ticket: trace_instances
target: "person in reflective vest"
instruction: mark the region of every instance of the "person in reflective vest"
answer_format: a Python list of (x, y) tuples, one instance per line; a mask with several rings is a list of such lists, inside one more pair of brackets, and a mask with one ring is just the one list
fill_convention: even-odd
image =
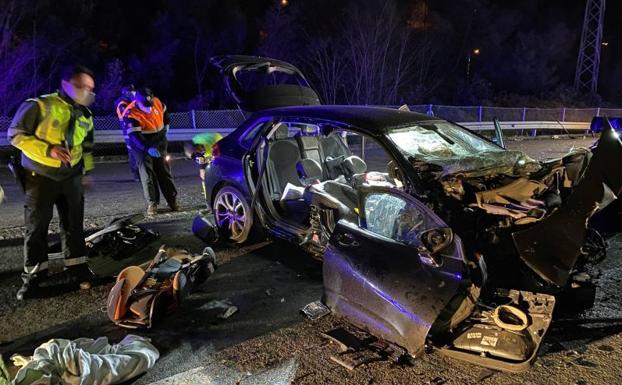
[(160, 189), (172, 211), (180, 210), (177, 200), (177, 191), (171, 173), (170, 166), (166, 160), (167, 147), (168, 143), (166, 137), (170, 120), (166, 107), (148, 88), (142, 88), (137, 90), (131, 107), (124, 118), (125, 129), (128, 135), (129, 144), (137, 165), (145, 199), (148, 205), (147, 215), (155, 215), (160, 201)]
[[(23, 284), (16, 295), (19, 300), (32, 296), (45, 277), (47, 282), (68, 283), (91, 278), (92, 274), (88, 268), (83, 230), (84, 208), (84, 185), (87, 180), (86, 176), (93, 168), (93, 121), (92, 114), (88, 107), (94, 100), (94, 77), (90, 70), (81, 66), (73, 66), (63, 69), (60, 91), (27, 100), (20, 106), (11, 123), (7, 135), (9, 142), (21, 152), (22, 182), (25, 192), (24, 272), (22, 276)], [(64, 262), (60, 267), (57, 260), (48, 262), (48, 228), (53, 215), (55, 205), (59, 216)]]
[(114, 103), (115, 111), (119, 120), (128, 152), (128, 162), (130, 169), (135, 181), (140, 181), (140, 177), (134, 156), (129, 143), (129, 138), (125, 129), (124, 118), (129, 112), (133, 105), (133, 100), (136, 90), (133, 84), (131, 84), (122, 88), (120, 97), (116, 99)]
[(205, 181), (209, 165), (212, 160), (212, 152), (214, 144), (215, 144), (223, 138), (222, 134), (218, 132), (205, 132), (194, 136), (191, 143), (187, 143), (184, 148), (185, 154), (188, 158), (193, 159), (199, 167), (199, 175), (202, 186), (204, 198), (207, 198), (206, 194)]

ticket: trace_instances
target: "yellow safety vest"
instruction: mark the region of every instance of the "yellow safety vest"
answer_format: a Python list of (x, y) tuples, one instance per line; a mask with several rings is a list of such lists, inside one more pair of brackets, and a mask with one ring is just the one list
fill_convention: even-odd
[(84, 171), (90, 171), (94, 168), (92, 153), (83, 153), (83, 142), (89, 132), (93, 130), (93, 117), (78, 116), (74, 122), (73, 138), (66, 138), (73, 106), (64, 100), (57, 93), (53, 93), (29, 100), (37, 103), (40, 111), (40, 120), (35, 132), (35, 139), (23, 135), (14, 145), (22, 150), (25, 155), (34, 161), (49, 167), (60, 168), (62, 162), (47, 155), (48, 145), (57, 145), (61, 146), (65, 143), (71, 143), (71, 166), (76, 166), (84, 157)]

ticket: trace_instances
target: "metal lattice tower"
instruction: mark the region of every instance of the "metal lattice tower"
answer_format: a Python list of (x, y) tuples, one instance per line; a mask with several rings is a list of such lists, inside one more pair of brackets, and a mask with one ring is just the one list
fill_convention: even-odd
[(603, 36), (603, 29), (606, 0), (587, 0), (581, 39), (581, 43), (578, 58), (574, 84), (576, 89), (583, 92), (596, 92), (598, 83), (601, 47)]

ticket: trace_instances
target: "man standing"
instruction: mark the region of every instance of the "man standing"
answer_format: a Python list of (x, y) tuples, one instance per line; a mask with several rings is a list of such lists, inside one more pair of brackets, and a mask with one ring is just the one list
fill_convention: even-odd
[(169, 165), (165, 160), (167, 149), (167, 141), (166, 136), (170, 120), (166, 107), (148, 88), (141, 88), (135, 93), (134, 104), (124, 118), (125, 129), (128, 134), (130, 146), (138, 168), (145, 198), (148, 204), (147, 215), (157, 215), (157, 207), (159, 203), (161, 190), (170, 208), (174, 211), (180, 210), (177, 200), (177, 190), (174, 184)]
[(136, 182), (140, 181), (140, 177), (134, 156), (130, 146), (128, 134), (125, 128), (124, 117), (129, 113), (130, 109), (134, 106), (133, 99), (136, 92), (134, 85), (131, 84), (122, 88), (120, 97), (114, 102), (115, 110), (121, 125), (121, 127), (128, 152), (128, 161), (131, 172)]
[(93, 170), (93, 121), (91, 111), (87, 108), (94, 100), (94, 77), (90, 70), (81, 66), (74, 66), (63, 69), (60, 91), (25, 101), (19, 108), (8, 130), (8, 139), (13, 146), (21, 150), (21, 162), (25, 200), (24, 272), (22, 276), (23, 284), (17, 294), (18, 301), (31, 296), (37, 288), (41, 278), (48, 276), (48, 264), (47, 237), (49, 225), (56, 205), (61, 229), (61, 238), (64, 260), (63, 274), (56, 275), (61, 281), (90, 278), (91, 274), (88, 268), (83, 231), (84, 203), (83, 186), (83, 175)]

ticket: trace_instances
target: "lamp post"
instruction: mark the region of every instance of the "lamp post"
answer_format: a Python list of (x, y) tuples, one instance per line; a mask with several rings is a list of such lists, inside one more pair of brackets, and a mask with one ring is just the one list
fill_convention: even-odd
[(468, 52), (467, 59), (466, 78), (468, 84), (470, 82), (471, 68), (471, 57), (474, 56), (479, 56), (480, 52), (480, 48), (474, 48)]

